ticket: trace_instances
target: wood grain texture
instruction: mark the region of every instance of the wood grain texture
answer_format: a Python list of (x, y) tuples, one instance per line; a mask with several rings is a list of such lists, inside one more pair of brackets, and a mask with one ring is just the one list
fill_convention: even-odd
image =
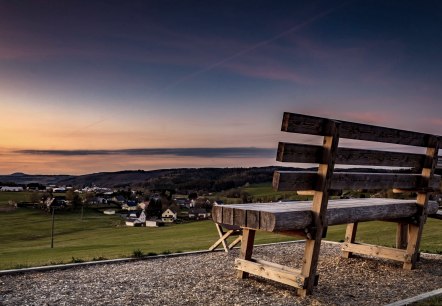
[(405, 262), (409, 259), (405, 251), (406, 250), (385, 247), (373, 245), (363, 244), (356, 244), (344, 242), (342, 245), (341, 250), (344, 252), (354, 252), (360, 254), (388, 259), (394, 260), (402, 262)]
[[(234, 225), (245, 224), (245, 227), (263, 231), (278, 232), (303, 229), (313, 224), (313, 219), (311, 209), (311, 201), (297, 201), (295, 202), (271, 203), (239, 204), (233, 205), (220, 205), (214, 206), (213, 210), (217, 210), (216, 214), (229, 211), (222, 223)], [(328, 204), (328, 208), (326, 216), (327, 225), (333, 225), (376, 220), (386, 220), (410, 217), (417, 213), (418, 208), (415, 200), (404, 200), (373, 198), (367, 198), (365, 199), (330, 200)], [(228, 223), (233, 221), (230, 216), (232, 210), (245, 210), (245, 220), (241, 220), (235, 219), (235, 223)], [(428, 204), (428, 214), (436, 214), (438, 210), (438, 206), (437, 202), (430, 201)], [(266, 219), (266, 222), (256, 222), (256, 219)], [(250, 214), (255, 216), (249, 224)], [(229, 210), (222, 208), (228, 206)]]
[(305, 278), (301, 275), (299, 270), (262, 260), (258, 259), (247, 260), (237, 259), (235, 261), (235, 268), (241, 271), (270, 279), (291, 286), (298, 288), (303, 288), (305, 282)]
[[(425, 154), (420, 154), (371, 150), (339, 147), (336, 156), (335, 164), (347, 165), (385, 166), (400, 167), (421, 168), (425, 160)], [(321, 146), (292, 143), (288, 143), (280, 142), (278, 146), (277, 157), (277, 161), (283, 162), (304, 163), (323, 163), (322, 156), (323, 147)]]
[[(336, 120), (340, 122), (340, 137), (342, 138), (362, 140), (406, 145), (427, 147), (428, 139), (428, 134), (391, 128), (351, 122), (346, 121)], [(281, 130), (287, 132), (326, 136), (328, 135), (324, 127), (325, 123), (329, 119), (305, 115), (285, 112), (284, 115)], [(442, 145), (442, 137), (438, 136), (438, 140)]]
[[(377, 173), (336, 172), (334, 172), (332, 179), (330, 189), (334, 190), (349, 189), (413, 189), (426, 188), (426, 181), (422, 179), (422, 175), (416, 174)], [(318, 178), (317, 173), (310, 171), (275, 171), (273, 179), (273, 186), (276, 190), (281, 191), (315, 190), (316, 186), (316, 182)], [(428, 184), (429, 188), (436, 190), (440, 189), (441, 177), (435, 174), (430, 180)]]

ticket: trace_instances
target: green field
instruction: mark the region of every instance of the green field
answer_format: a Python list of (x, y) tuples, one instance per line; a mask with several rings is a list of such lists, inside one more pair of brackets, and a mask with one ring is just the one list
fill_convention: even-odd
[[(81, 260), (87, 261), (95, 259), (129, 257), (139, 250), (144, 254), (154, 253), (158, 254), (207, 249), (218, 237), (212, 221), (205, 221), (189, 223), (168, 225), (160, 228), (132, 227), (122, 226), (123, 222), (119, 216), (108, 216), (91, 209), (86, 209), (82, 220), (80, 211), (72, 212), (57, 212), (55, 216), (55, 229), (54, 248), (50, 249), (51, 239), (51, 215), (40, 210), (29, 208), (20, 208), (9, 212), (0, 212), (0, 269), (5, 269), (63, 263)], [(358, 241), (393, 246), (395, 241), (395, 224), (386, 222), (371, 222), (359, 224)], [(425, 228), (421, 246), (422, 251), (442, 253), (442, 221), (430, 219)], [(265, 243), (291, 240), (291, 237), (259, 232), (256, 238), (256, 243)], [(344, 238), (345, 226), (331, 226), (328, 230), (327, 240), (339, 241)], [(266, 186), (261, 186), (254, 190), (255, 194), (263, 194), (269, 192)], [(4, 206), (7, 201), (7, 193), (0, 193), (0, 206)], [(18, 192), (13, 194), (20, 201)], [(26, 193), (21, 193), (21, 196), (30, 196)]]

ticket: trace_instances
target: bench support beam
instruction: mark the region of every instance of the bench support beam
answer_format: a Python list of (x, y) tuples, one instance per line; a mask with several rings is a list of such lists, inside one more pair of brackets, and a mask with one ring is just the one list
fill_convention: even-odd
[[(352, 224), (348, 224), (346, 229), (345, 240), (346, 243), (354, 243), (355, 241), (358, 224), (359, 223), (350, 223)], [(346, 251), (342, 251), (342, 257), (345, 258), (351, 258), (352, 256), (352, 252)]]
[[(256, 231), (251, 229), (245, 228), (243, 230), (243, 235), (239, 259), (243, 260), (250, 261), (252, 257), (254, 240)], [(239, 270), (237, 272), (237, 277), (241, 279), (247, 278), (249, 274), (247, 271)]]
[(315, 278), (319, 256), (323, 231), (327, 224), (326, 216), (328, 201), (328, 191), (330, 188), (339, 141), (339, 122), (328, 120), (325, 125), (325, 134), (323, 142), (323, 153), (322, 160), (318, 167), (318, 179), (316, 183), (312, 206), (313, 222), (316, 230), (312, 239), (307, 239), (306, 242), (301, 273), (307, 279), (304, 288), (298, 289), (297, 294), (303, 297), (312, 294), (315, 283)]

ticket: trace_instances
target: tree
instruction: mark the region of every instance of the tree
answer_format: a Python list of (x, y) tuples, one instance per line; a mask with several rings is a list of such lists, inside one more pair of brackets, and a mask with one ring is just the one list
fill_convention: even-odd
[(76, 208), (81, 206), (82, 204), (82, 200), (78, 193), (74, 192), (75, 191), (71, 189), (66, 192), (66, 200), (70, 202), (72, 205), (73, 209), (77, 209)]
[(150, 199), (149, 204), (146, 208), (145, 211), (146, 217), (151, 218), (156, 218), (160, 219), (162, 214), (162, 206), (161, 199), (158, 197), (154, 197)]

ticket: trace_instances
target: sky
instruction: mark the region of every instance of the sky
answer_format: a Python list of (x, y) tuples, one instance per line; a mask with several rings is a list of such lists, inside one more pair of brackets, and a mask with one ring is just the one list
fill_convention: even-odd
[(0, 0), (0, 174), (23, 172), (33, 174), (84, 174), (93, 172), (184, 167), (241, 167), (274, 165), (277, 142), (294, 137), (280, 132), (282, 114), (286, 111), (442, 135), (442, 3), (438, 1), (273, 1), (215, 1), (211, 0), (111, 1)]

